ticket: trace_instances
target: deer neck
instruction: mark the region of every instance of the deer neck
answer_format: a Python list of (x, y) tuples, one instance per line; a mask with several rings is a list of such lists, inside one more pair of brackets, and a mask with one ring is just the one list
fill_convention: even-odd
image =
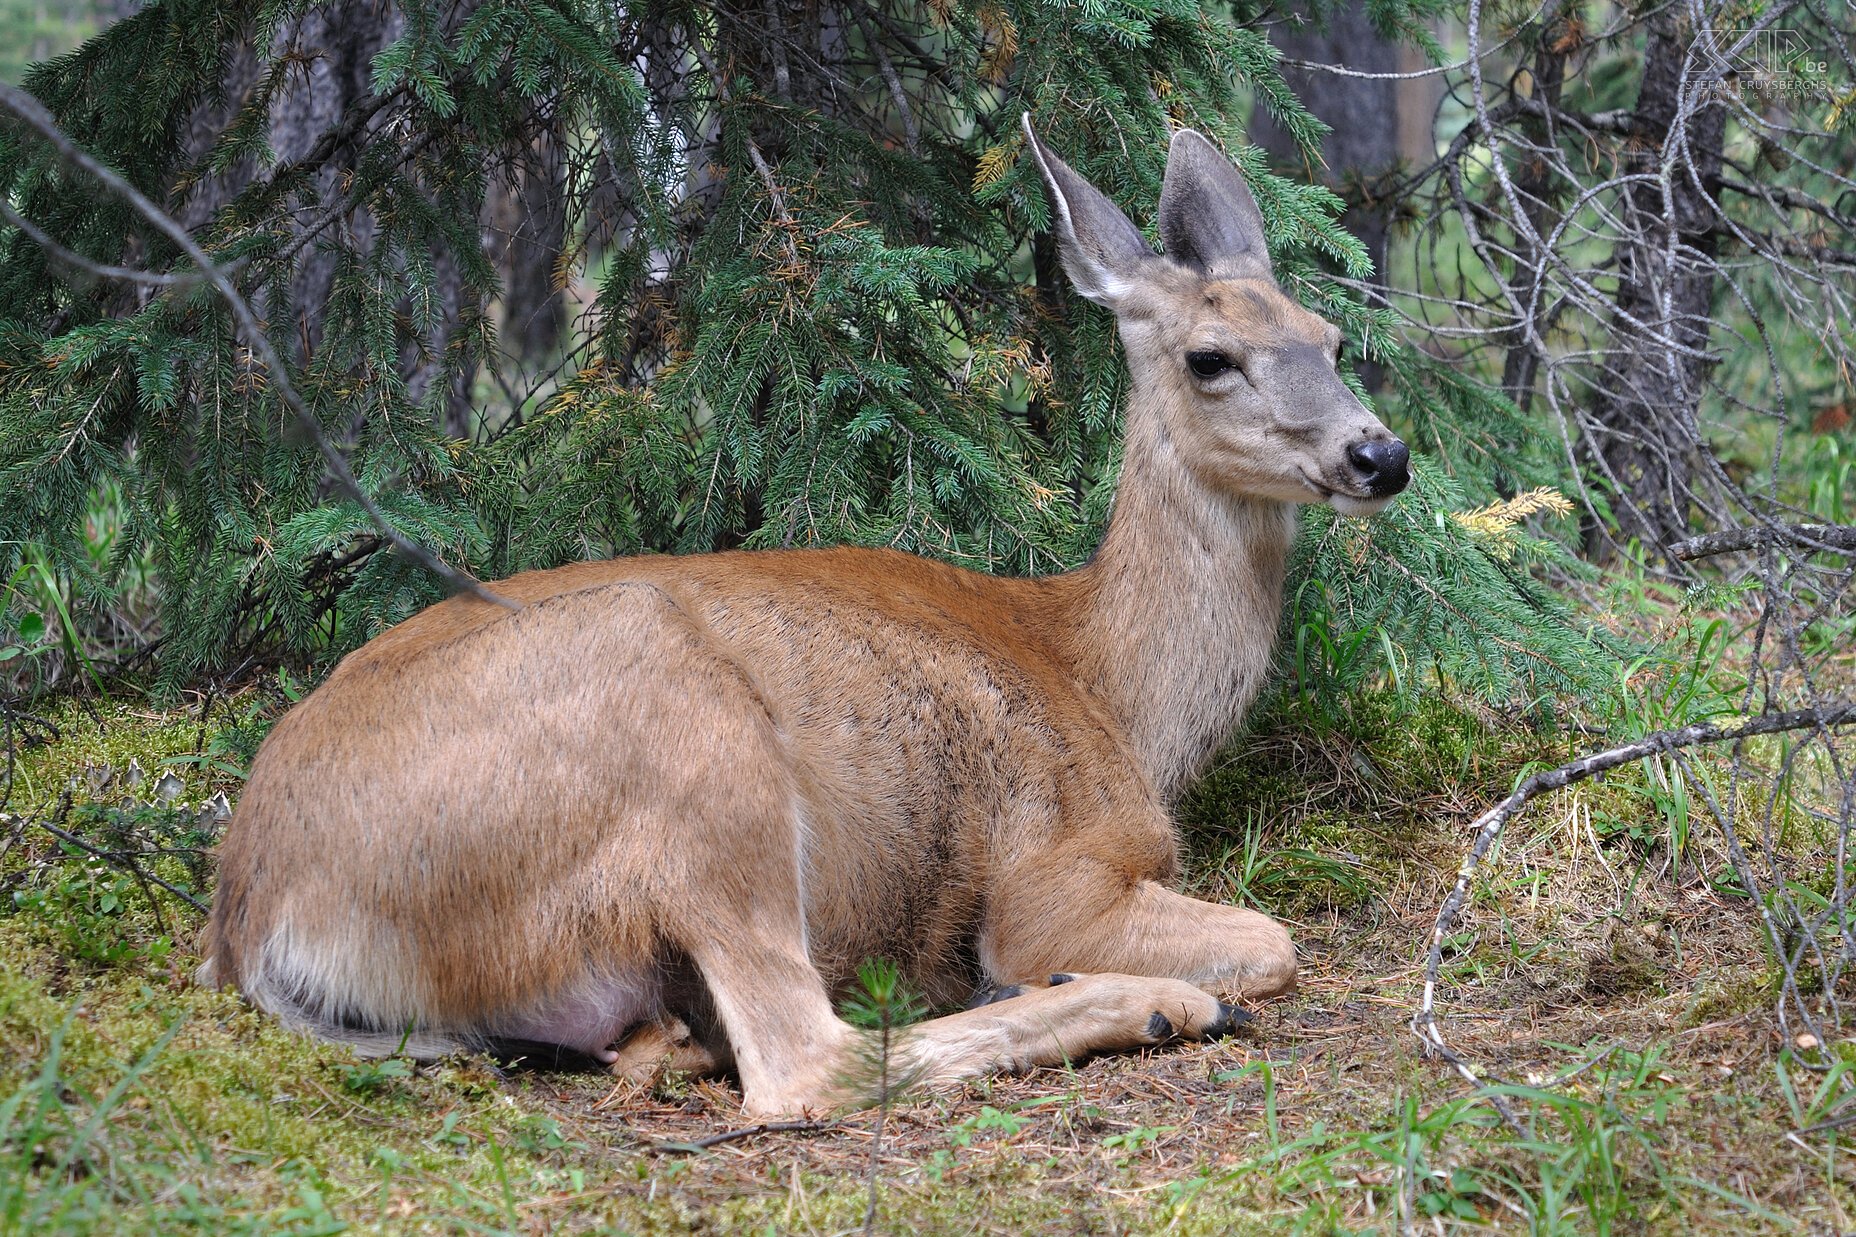
[(1177, 795), (1229, 735), (1265, 683), (1281, 611), (1287, 563), (1296, 532), (1294, 504), (1224, 494), (1199, 480), (1137, 388), (1130, 403), (1125, 460), (1107, 533), (1091, 563), (1069, 575), (1071, 652), (1077, 671), (1119, 719), (1152, 783), (1168, 801)]

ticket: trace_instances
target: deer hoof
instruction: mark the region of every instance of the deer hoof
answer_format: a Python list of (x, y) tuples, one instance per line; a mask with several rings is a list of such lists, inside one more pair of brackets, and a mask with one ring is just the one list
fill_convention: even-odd
[(982, 988), (976, 991), (965, 1008), (975, 1009), (1017, 997), (1023, 994), (1026, 989), (1021, 985), (1009, 985), (1004, 987), (992, 988)]
[(1205, 1028), (1202, 1038), (1209, 1039), (1229, 1037), (1240, 1027), (1255, 1020), (1255, 1015), (1242, 1008), (1220, 1002), (1217, 1017)]

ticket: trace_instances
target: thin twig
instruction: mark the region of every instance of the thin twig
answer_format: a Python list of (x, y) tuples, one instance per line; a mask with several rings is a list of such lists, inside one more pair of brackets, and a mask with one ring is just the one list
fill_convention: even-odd
[(827, 1131), (836, 1127), (837, 1122), (805, 1120), (801, 1121), (766, 1123), (754, 1126), (725, 1131), (692, 1141), (665, 1141), (649, 1144), (647, 1149), (654, 1153), (668, 1155), (692, 1154), (717, 1146), (766, 1134), (803, 1132), (808, 1133)]
[(209, 907), (189, 892), (128, 861), (131, 852), (111, 851), (97, 847), (79, 836), (43, 820), (27, 822), (35, 824), (59, 839), (77, 847), (113, 866), (126, 871), (139, 880), (151, 881), (191, 905), (202, 914), (209, 914)]
[(1431, 67), (1422, 70), (1393, 72), (1373, 72), (1357, 70), (1330, 63), (1309, 61), (1288, 57), (1278, 57), (1278, 64), (1307, 71), (1360, 80), (1391, 81), (1415, 80), (1457, 72), (1467, 67), (1471, 59), (1484, 59), (1502, 50), (1529, 30), (1554, 0), (1545, 0), (1532, 15), (1517, 26), (1511, 34), (1485, 49), (1452, 64)]
[(0, 199), (0, 219), (17, 229), (57, 260), (99, 278), (115, 279), (151, 286), (189, 286), (200, 282), (202, 276), (195, 273), (157, 273), (96, 262), (62, 245), (8, 205), (4, 199)]

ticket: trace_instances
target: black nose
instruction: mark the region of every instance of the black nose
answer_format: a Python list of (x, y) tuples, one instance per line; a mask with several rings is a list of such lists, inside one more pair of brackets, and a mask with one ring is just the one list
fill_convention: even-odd
[(1409, 481), (1409, 452), (1404, 443), (1398, 439), (1365, 441), (1354, 445), (1348, 450), (1348, 459), (1355, 468), (1360, 481), (1373, 497), (1385, 497), (1397, 494), (1405, 488)]

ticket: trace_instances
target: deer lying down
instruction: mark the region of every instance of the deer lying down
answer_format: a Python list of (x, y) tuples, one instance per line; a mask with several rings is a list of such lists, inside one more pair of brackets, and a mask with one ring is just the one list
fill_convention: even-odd
[(513, 612), (462, 595), (426, 610), (348, 656), (264, 743), (224, 843), (201, 977), (231, 984), (289, 1026), (376, 1053), (442, 1054), (513, 1040), (565, 1046), (628, 1067), (690, 1035), (689, 1057), (737, 1070), (750, 1116), (832, 1107), (855, 1037), (832, 1003), (863, 958), (890, 957), (929, 1001), (952, 1006), (979, 984), (1010, 997), (912, 1027), (897, 1066), (933, 1083), (1224, 1031), (1243, 1016), (1212, 993), (1253, 1000), (1293, 988), (1297, 958), (1287, 932), (1264, 914), (1173, 893), (1177, 845), (1167, 806), (1243, 714), (1265, 679), (1299, 502), (1320, 501), (1353, 515), (1376, 512), (1407, 484), (1407, 452), (1336, 377), (1339, 331), (1286, 297), (1273, 280), (1258, 210), (1241, 176), (1203, 136), (1183, 130), (1172, 141), (1159, 211), (1164, 259), (1113, 204), (1042, 145), (1026, 124), (1059, 227), (1063, 265), (1081, 293), (1116, 312), (1132, 376), (1118, 504), (1099, 552), (1085, 568), (1048, 578), (1000, 579), (893, 552), (852, 548), (619, 559), (522, 574), (494, 586), (523, 607)]

